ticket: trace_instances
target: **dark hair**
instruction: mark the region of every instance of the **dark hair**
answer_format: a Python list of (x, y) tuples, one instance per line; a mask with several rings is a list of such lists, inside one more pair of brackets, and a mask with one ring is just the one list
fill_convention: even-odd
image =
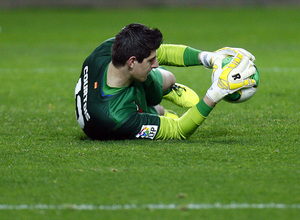
[(135, 23), (126, 26), (115, 36), (115, 40), (112, 49), (112, 61), (113, 65), (118, 66), (124, 66), (126, 62), (131, 56), (135, 56), (138, 62), (142, 62), (146, 58), (150, 56), (151, 52), (158, 49), (162, 42), (162, 33), (156, 28), (153, 29), (141, 24)]

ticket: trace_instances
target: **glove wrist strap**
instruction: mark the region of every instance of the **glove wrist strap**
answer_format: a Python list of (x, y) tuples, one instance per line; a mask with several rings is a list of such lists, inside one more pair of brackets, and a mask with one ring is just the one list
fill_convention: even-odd
[(211, 61), (213, 54), (212, 52), (211, 52), (204, 51), (199, 54), (199, 59), (203, 65), (207, 68), (211, 68), (212, 66)]
[(206, 96), (211, 100), (216, 103), (220, 102), (223, 99), (224, 95), (220, 90), (221, 89), (215, 88), (212, 86), (207, 90)]

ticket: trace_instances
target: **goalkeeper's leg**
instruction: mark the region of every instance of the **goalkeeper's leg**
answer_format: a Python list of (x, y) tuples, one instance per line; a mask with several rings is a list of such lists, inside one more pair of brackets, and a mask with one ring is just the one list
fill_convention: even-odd
[(186, 86), (178, 83), (176, 83), (170, 88), (170, 92), (166, 95), (163, 98), (166, 100), (168, 100), (177, 105), (183, 107), (190, 107), (194, 106), (199, 102), (199, 98), (198, 96), (193, 90)]
[(174, 111), (166, 109), (161, 105), (157, 105), (155, 106), (154, 107), (156, 111), (157, 111), (158, 115), (163, 116), (170, 118), (177, 119), (179, 118), (177, 114)]
[(195, 105), (199, 102), (199, 98), (198, 96), (193, 90), (186, 86), (178, 83), (175, 83), (175, 78), (173, 74), (171, 72), (164, 69), (160, 69), (163, 79), (163, 90), (164, 94), (163, 99), (168, 100), (177, 105), (183, 107), (191, 107)]

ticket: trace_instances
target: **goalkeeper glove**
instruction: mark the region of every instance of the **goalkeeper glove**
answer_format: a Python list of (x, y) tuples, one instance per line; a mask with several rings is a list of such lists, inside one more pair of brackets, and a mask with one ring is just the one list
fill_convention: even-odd
[(199, 54), (199, 59), (203, 65), (207, 68), (212, 68), (217, 59), (223, 59), (227, 57), (228, 56), (234, 56), (238, 54), (239, 53), (247, 57), (251, 60), (254, 61), (255, 59), (255, 57), (249, 52), (244, 49), (240, 48), (238, 48), (224, 47), (214, 52), (210, 52), (204, 51)]
[(238, 52), (233, 58), (230, 63), (222, 68), (222, 59), (218, 59), (215, 61), (213, 73), (214, 77), (213, 78), (213, 82), (211, 86), (208, 90), (206, 94), (213, 102), (217, 103), (227, 95), (239, 90), (242, 88), (250, 87), (254, 86), (257, 82), (253, 79), (248, 78), (256, 72), (255, 68), (252, 64), (249, 57)]

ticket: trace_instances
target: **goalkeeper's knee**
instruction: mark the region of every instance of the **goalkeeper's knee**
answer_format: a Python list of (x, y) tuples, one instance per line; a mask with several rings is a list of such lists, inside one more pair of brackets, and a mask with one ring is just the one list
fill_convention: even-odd
[(200, 101), (199, 97), (193, 90), (188, 87), (178, 83), (176, 83), (171, 87), (171, 91), (166, 95), (163, 98), (170, 101), (175, 104), (181, 107), (191, 107), (195, 105)]

